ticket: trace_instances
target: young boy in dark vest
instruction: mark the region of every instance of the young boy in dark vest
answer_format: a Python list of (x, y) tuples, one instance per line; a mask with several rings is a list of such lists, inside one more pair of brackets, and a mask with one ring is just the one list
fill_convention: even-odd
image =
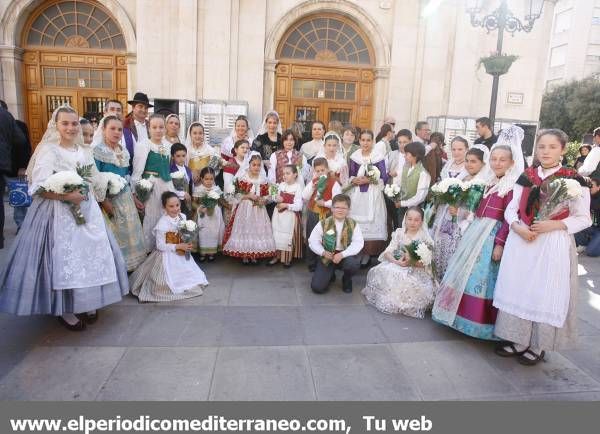
[(360, 256), (358, 256), (364, 245), (364, 240), (359, 225), (352, 219), (348, 217), (351, 203), (350, 198), (344, 194), (338, 194), (332, 200), (332, 215), (326, 218), (314, 227), (309, 238), (309, 248), (321, 259), (316, 262), (316, 268), (311, 283), (312, 290), (316, 293), (326, 293), (329, 286), (335, 279), (335, 270), (341, 268), (344, 272), (342, 280), (342, 290), (346, 293), (352, 293), (352, 277), (360, 269)]
[(192, 173), (188, 166), (185, 163), (187, 152), (187, 148), (182, 143), (176, 143), (171, 146), (171, 159), (170, 172), (173, 176), (174, 173), (181, 172), (184, 176), (185, 182), (182, 190), (177, 189), (176, 181), (173, 180), (176, 191), (181, 203), (181, 211), (188, 218), (192, 218), (191, 205), (191, 197), (190, 195), (193, 187), (192, 180)]
[[(341, 187), (334, 174), (329, 171), (327, 160), (321, 157), (313, 160), (313, 178), (305, 187), (302, 195), (305, 202), (308, 202), (307, 207), (306, 236), (310, 235), (316, 225), (331, 214), (332, 198), (341, 192)], [(313, 272), (316, 266), (317, 258), (310, 249), (307, 249), (306, 257), (309, 270)]]

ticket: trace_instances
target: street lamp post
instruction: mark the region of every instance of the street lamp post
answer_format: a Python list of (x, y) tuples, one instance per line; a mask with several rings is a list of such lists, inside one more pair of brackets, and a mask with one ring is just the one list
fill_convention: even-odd
[[(467, 0), (467, 11), (470, 16), (472, 26), (485, 28), (489, 33), (497, 29), (497, 43), (495, 56), (502, 57), (503, 40), (505, 31), (509, 33), (513, 36), (517, 32), (523, 31), (527, 33), (533, 29), (534, 23), (541, 15), (543, 7), (544, 0), (523, 0), (529, 2), (529, 13), (525, 15), (523, 21), (513, 15), (508, 7), (507, 0), (502, 0), (498, 8), (489, 14), (481, 17), (482, 5), (486, 0)], [(493, 127), (495, 120), (499, 81), (500, 74), (501, 75), (509, 70), (502, 72), (489, 72), (493, 78), (489, 117)]]

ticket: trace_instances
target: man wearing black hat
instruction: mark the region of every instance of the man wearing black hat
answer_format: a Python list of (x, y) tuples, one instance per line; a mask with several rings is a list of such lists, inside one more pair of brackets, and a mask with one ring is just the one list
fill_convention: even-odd
[(148, 123), (146, 119), (149, 107), (154, 107), (149, 102), (147, 95), (141, 92), (136, 92), (132, 100), (127, 101), (132, 107), (131, 111), (126, 117), (123, 123), (123, 134), (126, 146), (130, 156), (130, 164), (129, 171), (131, 174), (134, 153), (135, 143), (148, 138)]

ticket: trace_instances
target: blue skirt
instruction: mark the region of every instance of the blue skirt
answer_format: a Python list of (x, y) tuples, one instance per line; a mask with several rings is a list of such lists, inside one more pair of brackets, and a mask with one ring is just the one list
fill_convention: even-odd
[(33, 201), (21, 228), (8, 252), (6, 267), (0, 274), (0, 311), (20, 315), (46, 314), (59, 316), (68, 313), (81, 313), (91, 311), (119, 301), (129, 290), (126, 266), (120, 249), (110, 229), (106, 229), (116, 267), (117, 281), (104, 285), (84, 288), (53, 290), (52, 285), (52, 263), (54, 209), (53, 201), (36, 196)]

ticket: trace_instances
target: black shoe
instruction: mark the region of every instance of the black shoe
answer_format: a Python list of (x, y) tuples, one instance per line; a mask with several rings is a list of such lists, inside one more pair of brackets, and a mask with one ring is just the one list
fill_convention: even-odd
[(87, 324), (94, 324), (98, 319), (99, 313), (97, 309), (96, 312), (92, 314), (88, 313), (85, 313), (81, 315), (78, 315), (78, 318)]
[(72, 331), (81, 331), (85, 330), (86, 326), (85, 322), (84, 321), (80, 319), (76, 324), (72, 325), (70, 324), (61, 317), (58, 317), (58, 319), (59, 323), (69, 330)]
[(352, 282), (352, 278), (351, 278), (344, 276), (343, 275), (342, 282), (342, 288), (343, 292), (347, 293), (351, 293), (353, 289)]
[(314, 272), (316, 269), (316, 265), (312, 264), (307, 266), (309, 267), (308, 268), (310, 272)]

